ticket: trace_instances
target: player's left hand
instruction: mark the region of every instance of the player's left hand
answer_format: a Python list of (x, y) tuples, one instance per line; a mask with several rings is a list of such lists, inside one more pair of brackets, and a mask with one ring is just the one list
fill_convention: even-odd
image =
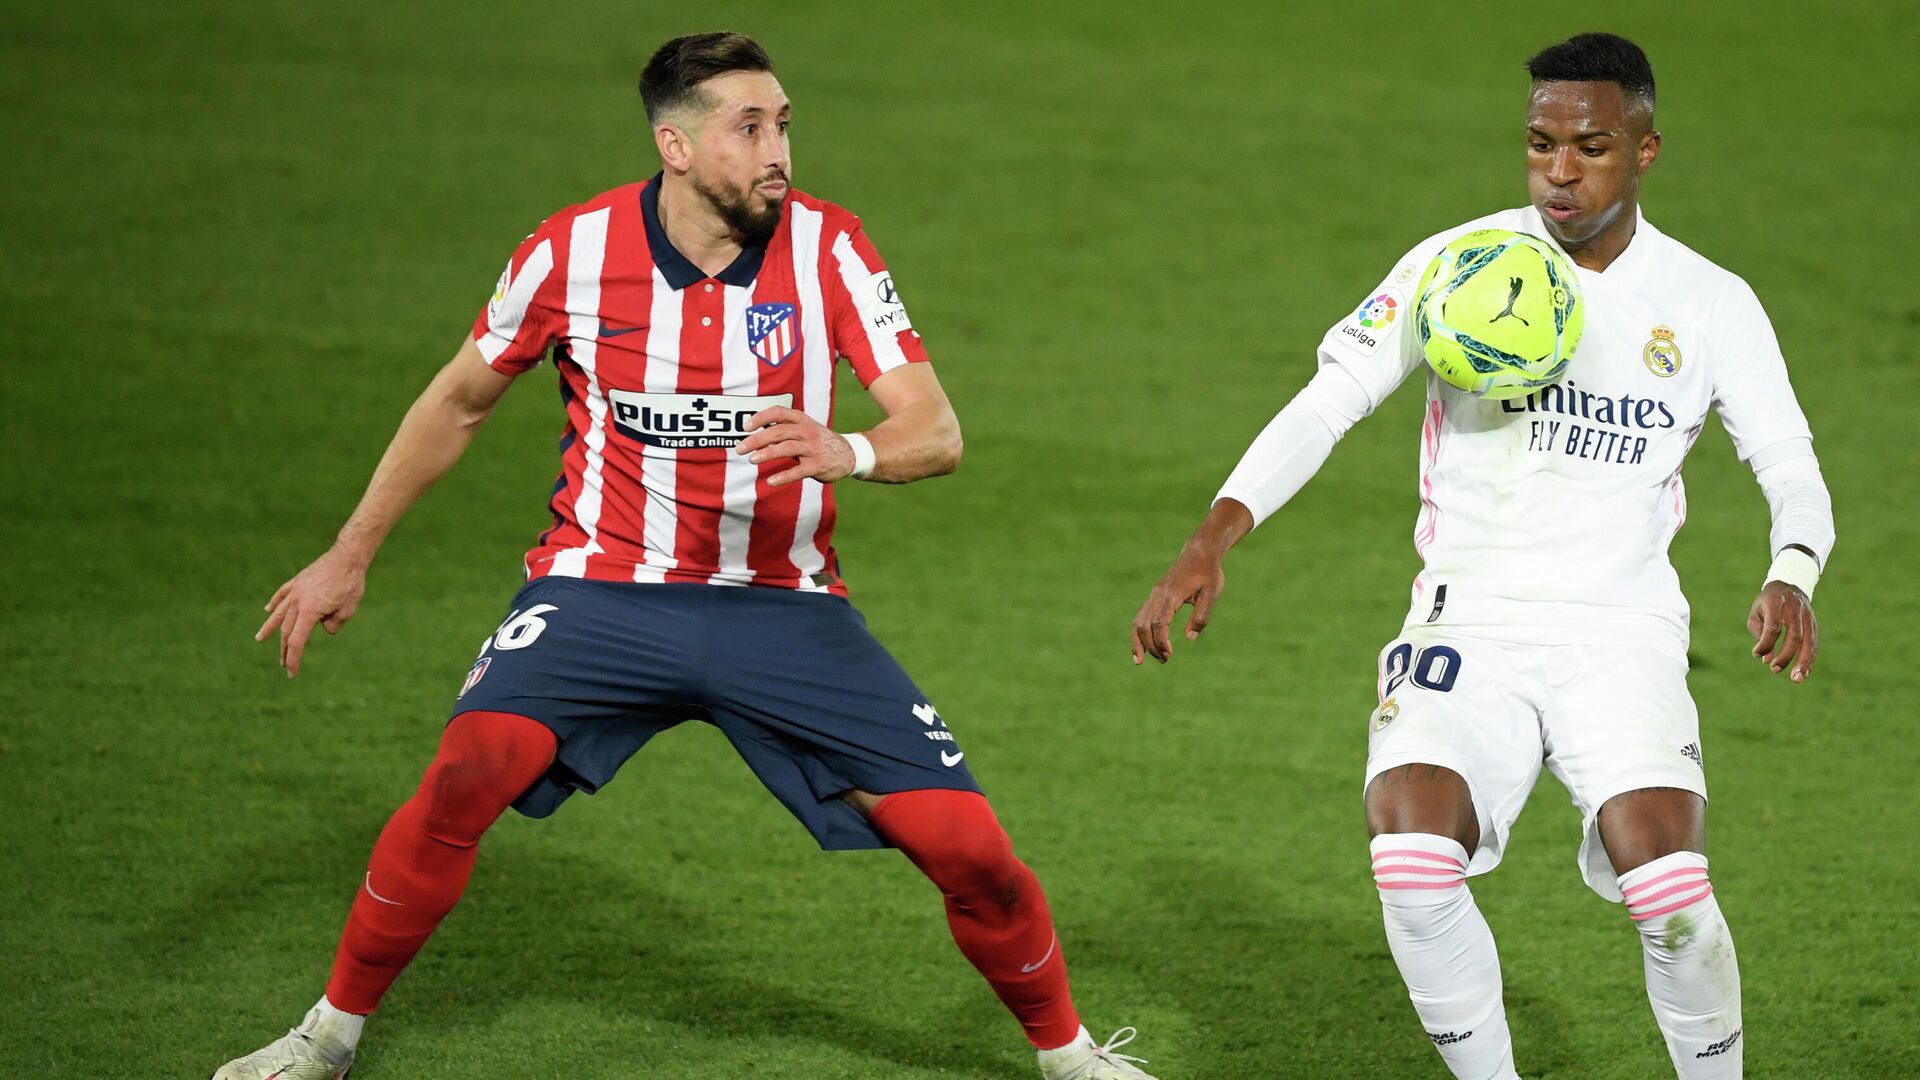
[(1792, 664), (1790, 679), (1796, 683), (1804, 681), (1813, 667), (1818, 650), (1818, 627), (1809, 597), (1798, 587), (1776, 580), (1767, 583), (1750, 608), (1747, 627), (1757, 640), (1751, 653), (1777, 673)]
[(777, 487), (809, 477), (827, 484), (851, 475), (855, 462), (853, 451), (846, 439), (803, 412), (787, 407), (776, 406), (761, 411), (749, 418), (746, 427), (751, 434), (736, 447), (734, 452), (747, 457), (754, 464), (785, 458), (795, 459), (796, 464), (767, 478), (769, 485)]

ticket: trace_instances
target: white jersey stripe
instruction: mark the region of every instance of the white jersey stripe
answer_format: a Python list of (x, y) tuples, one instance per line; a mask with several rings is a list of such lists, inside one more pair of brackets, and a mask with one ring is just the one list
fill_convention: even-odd
[[(801, 327), (804, 412), (823, 425), (830, 420), (834, 358), (828, 347), (823, 291), (820, 276), (820, 246), (824, 215), (795, 202), (790, 204), (790, 231), (796, 287), (802, 321)], [(789, 557), (801, 575), (803, 590), (824, 591), (826, 586), (813, 584), (810, 577), (824, 569), (825, 563), (816, 543), (822, 514), (824, 486), (814, 479), (802, 480), (795, 530)]]
[(513, 279), (500, 299), (487, 308), (487, 332), (475, 343), (489, 366), (514, 342), (534, 295), (545, 282), (554, 266), (551, 242), (543, 240), (527, 258), (518, 276)]
[[(677, 567), (676, 548), (677, 527), (676, 478), (677, 457), (675, 450), (645, 446), (642, 458), (642, 479), (646, 497), (643, 525), (646, 563), (635, 566), (635, 581), (662, 582), (665, 570)], [(679, 378), (683, 296), (673, 288), (656, 265), (652, 272), (652, 288), (644, 382), (646, 392), (668, 394), (676, 392)]]
[[(718, 572), (709, 580), (716, 585), (746, 585), (754, 576), (748, 564), (750, 537), (755, 508), (759, 467), (730, 449), (724, 455), (723, 506), (719, 521)], [(759, 394), (760, 376), (759, 361), (747, 344), (746, 308), (752, 303), (752, 288), (726, 285), (724, 295), (724, 334), (721, 342), (722, 392), (727, 395), (750, 396)]]
[[(865, 295), (873, 270), (867, 266), (853, 246), (850, 233), (841, 233), (837, 238), (832, 249), (838, 265), (841, 278), (849, 296), (855, 298), (855, 309), (862, 307), (857, 299)], [(894, 333), (874, 326), (863, 316), (861, 323), (870, 345), (878, 372), (882, 374), (908, 362)]]
[(607, 401), (598, 379), (596, 368), (602, 273), (610, 209), (603, 209), (575, 217), (571, 228), (565, 304), (568, 315), (569, 354), (586, 379), (589, 425), (585, 435), (586, 459), (580, 490), (576, 493), (573, 518), (587, 538), (584, 546), (558, 552), (549, 573), (560, 576), (583, 577), (588, 555), (603, 550), (596, 536), (602, 501), (602, 485), (606, 439)]

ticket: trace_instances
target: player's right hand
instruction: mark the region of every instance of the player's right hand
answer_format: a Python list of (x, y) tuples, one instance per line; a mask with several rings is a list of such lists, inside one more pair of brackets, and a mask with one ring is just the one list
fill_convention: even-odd
[(1221, 563), (1226, 553), (1255, 527), (1256, 522), (1249, 508), (1235, 498), (1223, 497), (1215, 500), (1206, 518), (1187, 541), (1177, 559), (1150, 594), (1131, 626), (1133, 663), (1138, 667), (1149, 654), (1163, 664), (1172, 656), (1171, 622), (1182, 606), (1193, 605), (1184, 633), (1189, 641), (1196, 641), (1211, 617), (1212, 609), (1226, 583)]
[(1224, 589), (1225, 581), (1221, 555), (1196, 537), (1184, 546), (1180, 555), (1153, 590), (1133, 620), (1131, 631), (1132, 662), (1138, 667), (1148, 654), (1163, 664), (1172, 656), (1171, 625), (1180, 608), (1189, 605), (1193, 606), (1184, 631), (1188, 640), (1195, 641), (1209, 621), (1214, 604)]
[(364, 590), (366, 565), (335, 546), (277, 589), (266, 606), (269, 615), (256, 634), (255, 641), (265, 641), (277, 628), (280, 635), (280, 663), (290, 678), (297, 676), (303, 651), (314, 625), (323, 626), (329, 634), (335, 634), (355, 612)]

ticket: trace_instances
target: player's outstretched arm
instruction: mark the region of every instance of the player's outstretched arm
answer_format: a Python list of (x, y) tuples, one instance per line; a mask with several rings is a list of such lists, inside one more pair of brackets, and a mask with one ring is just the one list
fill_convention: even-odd
[[(749, 436), (734, 450), (756, 464), (786, 458), (795, 463), (767, 479), (770, 486), (782, 486), (808, 477), (825, 483), (851, 477), (885, 483), (905, 483), (953, 472), (964, 451), (958, 419), (930, 364), (913, 362), (893, 369), (874, 379), (867, 387), (886, 415), (884, 420), (872, 430), (847, 436), (835, 432), (798, 409), (776, 407), (761, 411), (748, 421)], [(857, 453), (854, 440), (863, 440), (869, 450)]]
[(1184, 631), (1189, 641), (1196, 640), (1209, 621), (1214, 604), (1226, 586), (1222, 563), (1226, 552), (1255, 527), (1255, 518), (1247, 506), (1232, 497), (1218, 498), (1204, 521), (1189, 538), (1169, 570), (1151, 592), (1132, 623), (1132, 662), (1138, 666), (1149, 655), (1164, 664), (1172, 655), (1171, 624), (1181, 608), (1191, 604), (1192, 610)]
[(1184, 604), (1194, 608), (1184, 633), (1194, 641), (1210, 619), (1212, 608), (1225, 583), (1221, 563), (1226, 551), (1292, 498), (1325, 462), (1335, 444), (1352, 425), (1371, 411), (1373, 403), (1362, 385), (1337, 362), (1322, 366), (1314, 377), (1268, 424), (1248, 448), (1215, 499), (1207, 517), (1135, 617), (1131, 629), (1133, 663), (1138, 666), (1148, 654), (1164, 664), (1172, 654), (1171, 621)]
[(472, 340), (468, 340), (411, 406), (378, 465), (362, 499), (329, 550), (277, 589), (266, 606), (269, 615), (256, 634), (256, 642), (280, 632), (280, 662), (291, 678), (297, 676), (303, 651), (315, 624), (334, 634), (354, 613), (364, 590), (365, 574), (385, 536), (426, 490), (452, 467), (511, 383), (511, 377), (491, 369)]

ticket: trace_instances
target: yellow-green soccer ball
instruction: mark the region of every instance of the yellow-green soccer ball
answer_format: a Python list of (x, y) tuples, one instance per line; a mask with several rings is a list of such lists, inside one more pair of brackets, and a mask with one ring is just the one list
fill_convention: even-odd
[(1584, 309), (1574, 268), (1564, 255), (1538, 236), (1502, 229), (1485, 229), (1467, 233), (1446, 246), (1429, 265), (1419, 284), (1414, 314), (1415, 331), (1427, 362), (1446, 383), (1475, 395), (1493, 399), (1521, 397), (1558, 380), (1565, 371), (1583, 332)]

